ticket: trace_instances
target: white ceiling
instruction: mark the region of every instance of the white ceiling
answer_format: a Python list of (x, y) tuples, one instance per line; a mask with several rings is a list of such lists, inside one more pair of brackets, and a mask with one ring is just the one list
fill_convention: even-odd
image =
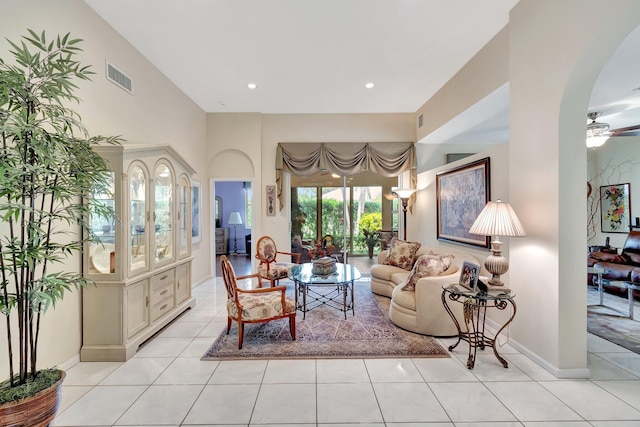
[[(367, 113), (414, 112), (444, 84), (508, 22), (508, 13), (517, 0), (212, 0), (84, 0), (92, 8), (206, 112), (317, 113)], [(257, 89), (251, 90), (246, 87), (250, 81), (258, 85)], [(376, 84), (372, 90), (363, 87), (368, 81)], [(125, 74), (127, 64), (117, 64)]]
[[(439, 89), (508, 22), (508, 13), (518, 0), (135, 0), (83, 0), (206, 112), (319, 113), (371, 113), (414, 112)], [(640, 90), (632, 90), (640, 86), (640, 31), (636, 31), (612, 58), (598, 80), (592, 96), (589, 111), (604, 111), (599, 121), (605, 121), (615, 128), (639, 124)], [(508, 87), (505, 87), (422, 142), (472, 142), (488, 135), (495, 141), (508, 138)], [(368, 81), (376, 84), (372, 90), (363, 87)], [(247, 89), (248, 82), (257, 84), (257, 89)], [(126, 64), (116, 64), (126, 73)]]

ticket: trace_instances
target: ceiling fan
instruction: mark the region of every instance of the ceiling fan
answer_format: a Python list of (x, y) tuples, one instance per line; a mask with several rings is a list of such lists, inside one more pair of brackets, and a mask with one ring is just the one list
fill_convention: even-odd
[(608, 138), (622, 136), (631, 136), (640, 135), (640, 124), (614, 129), (610, 129), (610, 124), (596, 121), (597, 118), (602, 115), (602, 112), (589, 112), (587, 115), (591, 122), (587, 124), (586, 138), (587, 138), (587, 147), (598, 147), (605, 143)]
[(587, 137), (604, 136), (614, 137), (619, 136), (631, 136), (640, 135), (640, 124), (610, 130), (609, 123), (599, 122), (595, 120), (602, 115), (602, 112), (589, 112), (587, 116), (592, 121), (587, 126)]

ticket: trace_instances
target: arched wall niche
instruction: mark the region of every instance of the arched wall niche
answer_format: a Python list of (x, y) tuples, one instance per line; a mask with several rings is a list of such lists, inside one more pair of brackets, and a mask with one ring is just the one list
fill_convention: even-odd
[(255, 177), (255, 168), (250, 157), (240, 150), (231, 149), (227, 149), (216, 154), (209, 164), (208, 175), (213, 178), (220, 178), (231, 177), (229, 178), (243, 177), (247, 178), (251, 177)]

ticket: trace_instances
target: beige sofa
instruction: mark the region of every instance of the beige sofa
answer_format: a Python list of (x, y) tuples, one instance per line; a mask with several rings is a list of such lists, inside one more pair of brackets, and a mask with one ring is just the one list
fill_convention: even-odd
[[(371, 267), (371, 292), (391, 298), (389, 315), (392, 322), (403, 329), (422, 334), (441, 337), (458, 335), (456, 327), (443, 305), (441, 299), (442, 285), (457, 283), (459, 279), (459, 272), (463, 262), (467, 261), (482, 265), (478, 258), (464, 251), (447, 247), (421, 247), (416, 255), (416, 259), (421, 255), (430, 253), (442, 255), (453, 255), (454, 259), (448, 270), (441, 276), (423, 277), (417, 281), (415, 291), (404, 291), (402, 287), (410, 272), (401, 268), (384, 264), (389, 251), (383, 251), (378, 254), (378, 264)], [(463, 329), (462, 304), (456, 303), (448, 303)], [(486, 271), (482, 266), (480, 275), (485, 275)]]

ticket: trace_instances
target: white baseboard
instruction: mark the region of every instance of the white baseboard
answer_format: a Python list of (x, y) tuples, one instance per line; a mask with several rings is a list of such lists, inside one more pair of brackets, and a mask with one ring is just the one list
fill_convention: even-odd
[[(589, 368), (579, 368), (561, 369), (551, 364), (537, 354), (532, 351), (515, 340), (511, 336), (508, 340), (509, 345), (550, 373), (559, 379), (583, 379), (590, 378), (591, 374)], [(494, 330), (498, 330), (501, 326), (491, 319), (486, 319), (486, 324)]]

